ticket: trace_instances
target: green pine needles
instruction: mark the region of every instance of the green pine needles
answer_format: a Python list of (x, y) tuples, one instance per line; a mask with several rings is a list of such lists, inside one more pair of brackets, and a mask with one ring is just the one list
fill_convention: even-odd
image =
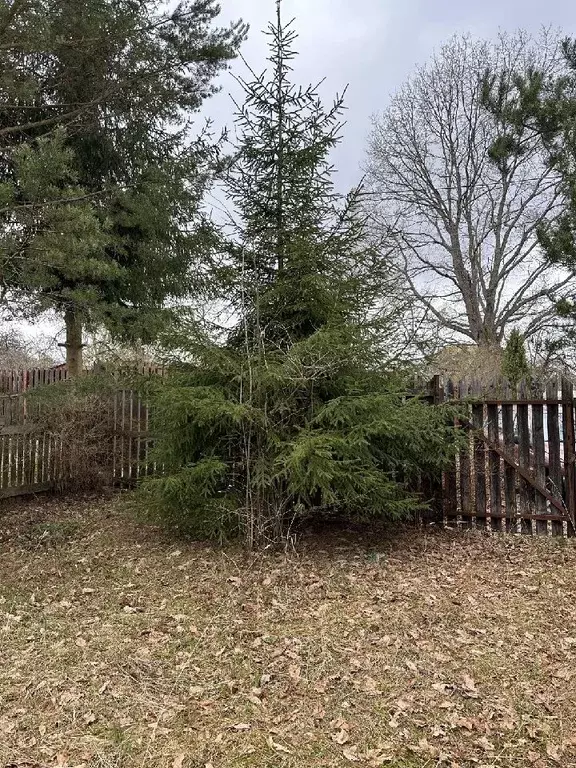
[(531, 372), (526, 353), (524, 338), (517, 329), (513, 329), (508, 340), (503, 354), (502, 365), (502, 373), (512, 384), (516, 385), (523, 380), (529, 378)]
[(169, 521), (198, 535), (219, 537), (241, 533), (250, 547), (283, 542), (299, 519), (320, 513), (401, 518), (425, 502), (410, 490), (417, 475), (438, 473), (455, 451), (455, 435), (445, 411), (406, 394), (400, 377), (385, 369), (386, 334), (390, 332), (381, 292), (387, 276), (368, 242), (360, 206), (361, 188), (343, 197), (334, 190), (330, 153), (339, 140), (343, 103), (341, 97), (325, 110), (315, 88), (302, 89), (290, 81), (296, 36), (291, 24), (282, 24), (279, 2), (277, 22), (269, 27), (271, 70), (242, 82), (246, 100), (237, 113), (238, 144), (226, 176), (226, 190), (235, 212), (234, 225), (221, 234), (221, 266), (214, 270), (212, 287), (233, 320), (217, 341), (206, 331), (190, 341), (187, 351), (190, 362), (164, 380), (150, 384), (157, 460), (165, 469), (164, 476), (147, 479), (140, 489), (146, 506)]

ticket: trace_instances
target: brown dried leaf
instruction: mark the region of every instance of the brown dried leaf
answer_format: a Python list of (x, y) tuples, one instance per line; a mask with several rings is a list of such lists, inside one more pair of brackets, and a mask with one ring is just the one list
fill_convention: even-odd
[(174, 758), (172, 764), (172, 768), (182, 768), (184, 761), (186, 756), (185, 753), (178, 753)]
[(286, 754), (292, 754), (292, 751), (287, 747), (273, 740), (271, 736), (267, 736), (266, 742), (270, 748), (278, 752)]
[(349, 735), (346, 730), (342, 729), (337, 733), (332, 736), (332, 740), (336, 743), (340, 745), (346, 744), (349, 740)]
[(357, 752), (357, 746), (353, 746), (349, 747), (345, 747), (343, 750), (343, 755), (348, 761), (353, 762), (359, 762), (360, 759)]
[(382, 691), (378, 687), (377, 681), (372, 678), (367, 676), (364, 679), (362, 687), (362, 690), (369, 695), (374, 696), (378, 696), (382, 695)]
[(294, 682), (298, 682), (301, 678), (301, 670), (300, 666), (295, 664), (291, 664), (288, 669), (288, 674), (290, 678)]
[(495, 748), (494, 744), (493, 744), (488, 740), (486, 736), (483, 736), (477, 740), (476, 743), (486, 751), (492, 752)]
[(245, 731), (250, 730), (251, 726), (251, 724), (245, 723), (239, 723), (232, 726), (232, 730), (239, 731)]

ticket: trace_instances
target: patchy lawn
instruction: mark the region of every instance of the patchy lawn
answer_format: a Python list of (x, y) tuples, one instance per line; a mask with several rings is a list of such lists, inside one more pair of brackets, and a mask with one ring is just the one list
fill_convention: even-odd
[(333, 531), (305, 537), (294, 554), (250, 557), (235, 549), (221, 551), (201, 544), (177, 542), (158, 531), (126, 521), (114, 500), (38, 501), (6, 505), (0, 518), (0, 765), (85, 766), (89, 768), (179, 768), (364, 766), (576, 766), (576, 543), (569, 541), (447, 533), (424, 534), (411, 530), (396, 534)]

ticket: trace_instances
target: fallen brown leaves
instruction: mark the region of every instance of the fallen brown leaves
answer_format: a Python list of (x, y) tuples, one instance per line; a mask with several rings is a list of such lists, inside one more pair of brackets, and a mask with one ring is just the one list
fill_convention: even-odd
[(296, 554), (256, 556), (174, 541), (155, 529), (139, 527), (123, 518), (116, 501), (50, 501), (13, 505), (0, 519), (0, 765), (101, 768), (222, 768), (236, 766), (334, 768), (348, 765), (411, 768), (418, 766), (541, 767), (576, 765), (576, 546), (571, 542), (454, 534), (336, 532), (303, 539)]

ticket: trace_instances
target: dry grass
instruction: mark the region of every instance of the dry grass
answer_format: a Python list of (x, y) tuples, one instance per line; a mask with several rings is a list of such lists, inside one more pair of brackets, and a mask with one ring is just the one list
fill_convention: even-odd
[(236, 550), (219, 551), (200, 544), (176, 542), (158, 531), (125, 521), (115, 500), (52, 501), (11, 504), (0, 519), (0, 764), (83, 766), (91, 768), (299, 767), (357, 766), (576, 766), (576, 548), (572, 542), (407, 531), (393, 537), (380, 533), (334, 531), (305, 537), (295, 554), (249, 557)]

